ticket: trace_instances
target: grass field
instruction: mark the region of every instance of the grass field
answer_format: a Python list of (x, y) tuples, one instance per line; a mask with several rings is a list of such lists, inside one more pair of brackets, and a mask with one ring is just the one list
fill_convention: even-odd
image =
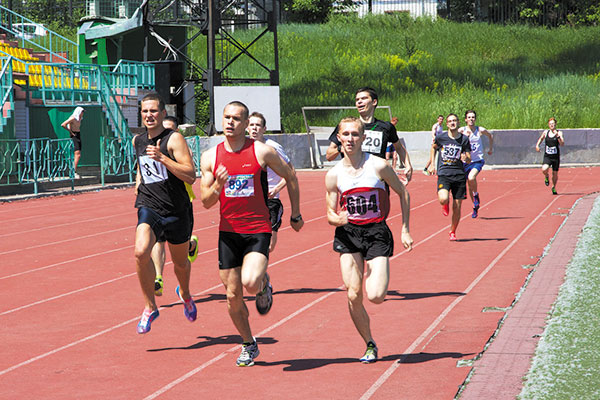
[(600, 399), (600, 241), (600, 196), (596, 201), (587, 223), (584, 228), (572, 260), (567, 269), (565, 282), (561, 288), (552, 313), (549, 317), (548, 324), (540, 341), (530, 370), (519, 398), (523, 400), (558, 399)]
[[(443, 20), (413, 19), (400, 15), (379, 15), (360, 18), (352, 16), (334, 16), (327, 24), (283, 24), (278, 27), (281, 99), (283, 125), (288, 132), (303, 132), (304, 128), (301, 112), (301, 106), (338, 105), (353, 105), (354, 90), (361, 86), (373, 86), (380, 94), (380, 104), (391, 106), (394, 115), (398, 117), (400, 130), (429, 130), (438, 113), (462, 113), (470, 107), (478, 111), (478, 121), (484, 126), (497, 129), (524, 128), (545, 128), (548, 117), (555, 116), (562, 128), (600, 127), (600, 116), (595, 112), (600, 84), (600, 27), (562, 28), (551, 29), (521, 25), (493, 25), (482, 23), (456, 23)], [(251, 47), (252, 54), (268, 66), (273, 67), (272, 45), (268, 35)], [(228, 69), (232, 76), (266, 77), (264, 70), (247, 62), (236, 62)], [(204, 41), (196, 41), (191, 50), (192, 58), (204, 64), (206, 51)], [(242, 43), (250, 43), (258, 32), (237, 30), (234, 37)], [(339, 117), (314, 114), (314, 118), (330, 124)], [(228, 47), (216, 50), (220, 54), (234, 49)]]

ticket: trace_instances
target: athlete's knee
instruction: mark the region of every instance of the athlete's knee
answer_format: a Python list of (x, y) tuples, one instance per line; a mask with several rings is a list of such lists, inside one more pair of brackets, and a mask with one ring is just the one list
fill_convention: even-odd
[(347, 296), (348, 300), (351, 305), (358, 304), (362, 304), (363, 298), (362, 288), (356, 288), (350, 287), (348, 288), (347, 289)]
[(367, 293), (368, 299), (371, 303), (377, 304), (381, 304), (385, 300), (386, 292), (384, 291), (377, 291), (373, 293)]

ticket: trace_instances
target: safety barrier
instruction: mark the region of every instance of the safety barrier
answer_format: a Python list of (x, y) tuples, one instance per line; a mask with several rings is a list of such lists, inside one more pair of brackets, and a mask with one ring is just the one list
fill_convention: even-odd
[(73, 154), (74, 152), (72, 140), (68, 139), (44, 139), (10, 140), (0, 140), (0, 185), (14, 185), (33, 184), (34, 193), (38, 193), (38, 183), (43, 182), (71, 179), (71, 188), (74, 188)]

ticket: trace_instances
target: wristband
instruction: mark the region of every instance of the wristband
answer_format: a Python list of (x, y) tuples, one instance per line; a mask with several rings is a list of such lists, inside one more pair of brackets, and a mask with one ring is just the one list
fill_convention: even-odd
[(302, 220), (302, 217), (300, 213), (297, 217), (290, 217), (290, 222), (295, 223), (296, 223)]

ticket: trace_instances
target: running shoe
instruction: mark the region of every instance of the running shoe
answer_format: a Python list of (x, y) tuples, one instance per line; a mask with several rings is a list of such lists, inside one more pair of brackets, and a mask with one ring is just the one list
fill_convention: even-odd
[(457, 241), (457, 236), (456, 238), (455, 232), (450, 232), (449, 235), (449, 240), (452, 241)]
[(248, 367), (254, 365), (254, 360), (260, 353), (256, 340), (252, 343), (246, 343), (242, 344), (241, 352), (236, 362), (237, 366), (242, 367)]
[[(198, 255), (198, 238), (196, 235), (192, 235), (190, 241), (190, 249), (188, 252), (188, 260), (192, 263), (195, 261)], [(194, 246), (193, 251), (191, 248), (192, 243), (194, 243)]]
[(160, 275), (156, 277), (155, 282), (155, 295), (158, 296), (162, 296), (163, 292), (163, 288), (164, 286), (162, 276), (160, 276)]
[(364, 354), (360, 359), (361, 362), (366, 364), (370, 363), (374, 363), (377, 359), (378, 355), (378, 349), (374, 342), (370, 342), (367, 344), (367, 348)]
[(258, 311), (261, 315), (265, 315), (270, 311), (273, 301), (273, 295), (272, 297), (273, 290), (268, 273), (265, 274), (267, 282), (264, 288), (261, 292), (256, 295), (256, 307)]
[(183, 299), (180, 293), (180, 287), (178, 286), (177, 285), (176, 292), (180, 300), (183, 302), (184, 306), (184, 314), (186, 317), (190, 322), (194, 322), (196, 320), (197, 314), (197, 309), (192, 297), (191, 297), (187, 300)]
[(479, 207), (474, 207), (473, 210), (471, 217), (473, 218), (477, 218), (478, 216), (478, 211)]
[(444, 216), (448, 216), (449, 214), (449, 203), (442, 205), (442, 213)]
[(474, 208), (476, 208), (478, 209), (480, 205), (480, 201), (479, 194), (477, 193), (473, 195), (473, 202)]
[(552, 187), (552, 193), (553, 195), (557, 195), (557, 191), (556, 191), (555, 187)]
[(546, 176), (544, 182), (546, 186), (549, 186), (549, 178), (547, 177)]
[(145, 334), (151, 330), (151, 324), (159, 315), (158, 309), (152, 311), (145, 309), (137, 326), (137, 334)]

